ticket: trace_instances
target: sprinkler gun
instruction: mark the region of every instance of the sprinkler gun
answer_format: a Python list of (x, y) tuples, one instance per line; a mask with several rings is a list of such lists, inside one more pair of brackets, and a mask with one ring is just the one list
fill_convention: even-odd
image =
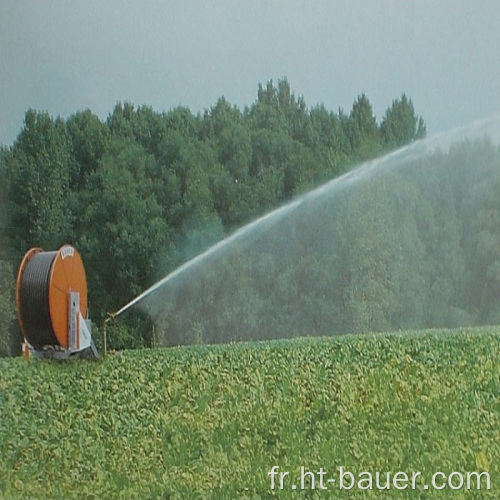
[(104, 356), (106, 356), (107, 352), (107, 323), (115, 318), (117, 314), (113, 313), (107, 312), (107, 316), (103, 324), (103, 332), (104, 352)]

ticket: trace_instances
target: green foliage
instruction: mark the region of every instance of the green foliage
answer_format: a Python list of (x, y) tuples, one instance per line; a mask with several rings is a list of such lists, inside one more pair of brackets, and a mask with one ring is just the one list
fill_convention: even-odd
[(412, 101), (403, 93), (400, 99), (395, 99), (383, 118), (380, 127), (380, 131), (383, 144), (386, 149), (392, 149), (400, 147), (413, 141), (425, 137), (426, 131), (425, 123), (421, 117), (417, 117)]
[[(364, 94), (357, 99), (349, 116), (329, 112), (322, 105), (308, 109), (302, 96), (295, 96), (287, 79), (259, 85), (256, 102), (242, 110), (220, 98), (213, 107), (198, 116), (182, 106), (159, 114), (147, 106), (135, 107), (131, 102), (118, 103), (104, 123), (89, 110), (78, 112), (66, 119), (54, 119), (44, 112), (28, 110), (23, 127), (13, 147), (0, 155), (0, 225), (4, 231), (0, 244), (0, 256), (16, 267), (21, 257), (32, 245), (51, 251), (68, 242), (77, 246), (85, 262), (90, 290), (91, 315), (99, 323), (108, 310), (116, 310), (167, 273), (236, 229), (305, 191), (348, 170), (355, 163), (378, 154), (382, 149), (381, 134), (368, 99)], [(114, 337), (131, 340), (129, 346), (146, 344), (150, 328), (146, 321), (141, 327), (131, 318), (124, 331)], [(268, 299), (256, 291), (248, 291), (246, 300), (257, 302), (263, 310), (269, 310)], [(249, 278), (242, 286), (255, 281)]]
[[(498, 407), (500, 380), (500, 339), (497, 329), (478, 329), (340, 337), (183, 348), (127, 351), (99, 362), (79, 361), (64, 363), (0, 359), (0, 497), (5, 498), (252, 498), (290, 498), (292, 480), (285, 483), (286, 489), (272, 491), (268, 473), (275, 464), (299, 478), (301, 465), (311, 471), (326, 470), (329, 477), (337, 477), (340, 465), (353, 472), (422, 472), (415, 489), (383, 491), (384, 498), (448, 498), (457, 494), (462, 498), (499, 498), (500, 422)], [(491, 490), (483, 482), (481, 491), (423, 489), (436, 471), (489, 472)], [(381, 498), (380, 490), (340, 490), (337, 484), (328, 484), (328, 492), (320, 492), (317, 480), (315, 491), (308, 487), (292, 492), (299, 498), (319, 498), (319, 493), (337, 498)]]
[(0, 357), (5, 356), (11, 356), (17, 354), (20, 350), (20, 345), (21, 341), (18, 330), (14, 326), (15, 319), (14, 308), (14, 283), (12, 266), (7, 262), (0, 259)]
[(16, 335), (16, 331), (13, 327), (15, 317), (14, 310), (14, 276), (12, 266), (8, 260), (7, 230), (6, 201), (6, 174), (7, 162), (10, 157), (10, 151), (3, 148), (0, 151), (0, 356), (8, 356), (16, 354), (19, 350), (19, 345), (15, 345), (19, 340)]
[(97, 116), (92, 114), (90, 109), (73, 115), (67, 120), (66, 124), (71, 143), (72, 155), (76, 166), (71, 181), (72, 190), (76, 191), (84, 187), (89, 175), (97, 169), (98, 164), (108, 147), (109, 143), (109, 130), (107, 126), (101, 122)]
[(7, 208), (7, 176), (6, 172), (7, 168), (7, 162), (9, 161), (11, 153), (8, 149), (1, 147), (0, 150), (0, 259), (7, 257), (7, 227), (8, 223)]
[(12, 149), (12, 154), (8, 160), (6, 178), (8, 185), (9, 228), (8, 232), (12, 245), (20, 255), (22, 251), (34, 246), (56, 248), (69, 239), (71, 220), (68, 214), (68, 201), (70, 193), (70, 180), (74, 164), (71, 158), (71, 150), (65, 124), (61, 119), (53, 120), (47, 113), (38, 113), (30, 109), (26, 114), (23, 128)]
[(379, 129), (370, 103), (366, 95), (363, 92), (356, 100), (353, 105), (349, 118), (347, 132), (351, 145), (351, 149), (358, 160), (364, 160), (376, 156), (380, 151)]
[(90, 174), (86, 189), (82, 191), (78, 206), (80, 210), (80, 224), (81, 232), (76, 242), (85, 258), (85, 263), (92, 271), (88, 276), (91, 296), (101, 308), (101, 314), (107, 310), (114, 310), (141, 292), (144, 287), (154, 279), (159, 257), (158, 248), (164, 248), (168, 241), (169, 229), (163, 217), (162, 208), (158, 203), (154, 195), (154, 184), (150, 173), (156, 169), (154, 158), (144, 152), (143, 148), (134, 142), (118, 138), (112, 141), (96, 171)]

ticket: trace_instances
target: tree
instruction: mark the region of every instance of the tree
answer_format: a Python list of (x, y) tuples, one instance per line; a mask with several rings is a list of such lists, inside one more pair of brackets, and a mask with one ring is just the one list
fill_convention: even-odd
[(41, 246), (48, 249), (57, 248), (67, 240), (70, 233), (71, 223), (67, 202), (70, 189), (70, 180), (74, 164), (71, 158), (71, 147), (64, 122), (60, 119), (53, 120), (47, 113), (39, 113), (30, 109), (25, 116), (24, 126), (14, 145), (11, 156), (7, 164), (9, 235), (14, 250), (19, 258), (30, 246)]
[(422, 117), (416, 115), (412, 101), (403, 93), (401, 98), (393, 100), (391, 107), (387, 109), (380, 127), (381, 137), (384, 148), (388, 150), (400, 147), (415, 140), (424, 138), (426, 134), (426, 127)]
[(134, 106), (132, 103), (128, 102), (123, 103), (119, 102), (108, 117), (107, 124), (112, 134), (123, 137), (134, 137), (133, 125), (132, 122), (135, 112)]
[(310, 180), (311, 186), (333, 178), (344, 172), (350, 161), (350, 142), (346, 132), (348, 126), (344, 126), (341, 119), (342, 113), (336, 114), (327, 110), (323, 104), (310, 109), (310, 124), (305, 144), (308, 148), (316, 157), (316, 166), (311, 166), (314, 171), (310, 173)]
[(354, 101), (347, 125), (347, 134), (350, 140), (352, 152), (358, 160), (365, 160), (378, 154), (380, 149), (380, 143), (379, 130), (375, 116), (374, 116), (371, 104), (364, 92)]
[(272, 80), (268, 81), (266, 88), (259, 84), (257, 101), (251, 109), (250, 114), (252, 121), (260, 127), (268, 128), (282, 131), (288, 134), (292, 139), (304, 141), (309, 120), (309, 116), (305, 102), (302, 96), (297, 98), (291, 89), (290, 82), (285, 78), (278, 81), (278, 85), (275, 87)]
[(76, 191), (82, 189), (89, 174), (97, 169), (98, 163), (108, 147), (110, 134), (107, 125), (104, 124), (89, 110), (78, 112), (70, 117), (66, 123), (67, 129), (71, 144), (72, 156), (77, 166), (74, 172), (71, 181), (71, 190)]
[(12, 356), (20, 351), (21, 340), (18, 329), (15, 328), (15, 317), (14, 294), (15, 286), (13, 276), (13, 269), (9, 262), (0, 259), (0, 357), (5, 356)]
[[(158, 276), (161, 256), (168, 248), (169, 229), (163, 217), (162, 210), (153, 193), (153, 179), (149, 173), (155, 169), (155, 159), (146, 153), (143, 148), (133, 141), (115, 138), (111, 142), (96, 171), (90, 174), (86, 190), (81, 193), (81, 232), (78, 238), (77, 245), (80, 249), (89, 272), (88, 279), (92, 304), (97, 304), (97, 320), (102, 319), (106, 311), (116, 310), (151, 285)], [(136, 337), (136, 345), (143, 341)]]
[(222, 224), (216, 210), (210, 184), (211, 165), (217, 164), (211, 149), (202, 144), (198, 144), (196, 149), (192, 148), (184, 155), (182, 165), (178, 164), (176, 168), (181, 168), (183, 172), (183, 178), (181, 195), (182, 199), (182, 224), (178, 233), (178, 237), (176, 241), (179, 255), (183, 261), (193, 257), (223, 237), (224, 233)]
[(7, 187), (7, 164), (12, 153), (6, 148), (2, 147), (0, 149), (0, 259), (4, 259), (7, 258), (7, 205), (8, 190)]
[(16, 353), (20, 350), (20, 343), (19, 332), (14, 328), (15, 320), (14, 289), (14, 278), (12, 266), (8, 260), (9, 257), (6, 234), (6, 227), (7, 223), (6, 212), (6, 172), (8, 159), (10, 158), (10, 151), (2, 147), (0, 150), (0, 356), (10, 356)]

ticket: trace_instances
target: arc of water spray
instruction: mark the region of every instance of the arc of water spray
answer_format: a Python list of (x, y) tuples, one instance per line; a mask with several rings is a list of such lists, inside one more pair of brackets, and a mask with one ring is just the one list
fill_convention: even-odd
[[(242, 227), (231, 235), (215, 244), (197, 256), (183, 264), (179, 267), (126, 304), (116, 312), (108, 315), (112, 318), (118, 316), (142, 300), (169, 281), (173, 279), (194, 265), (201, 262), (225, 246), (237, 240), (249, 231), (268, 220), (273, 219), (277, 221), (300, 205), (306, 200), (322, 194), (336, 184), (353, 182), (359, 179), (389, 158), (396, 156), (408, 149), (412, 146), (406, 146), (381, 158), (376, 159), (363, 164), (357, 168), (342, 175), (305, 194), (293, 201), (271, 212)], [(413, 147), (417, 144), (413, 143)]]
[(230, 243), (239, 239), (242, 235), (263, 222), (267, 219), (273, 217), (278, 219), (299, 206), (304, 201), (304, 196), (284, 206), (261, 217), (241, 228), (226, 238), (220, 241), (189, 261), (185, 263), (146, 290), (129, 302), (116, 312), (109, 315), (114, 318), (136, 304), (169, 281), (179, 275), (184, 271), (209, 257), (216, 252), (222, 247)]
[(385, 156), (366, 163), (344, 174), (301, 196), (295, 200), (261, 217), (241, 228), (231, 235), (217, 243), (197, 256), (182, 265), (146, 290), (112, 314), (108, 314), (104, 327), (112, 319), (121, 314), (188, 269), (210, 257), (227, 245), (239, 239), (262, 224), (264, 228), (267, 221), (274, 224), (280, 220), (303, 203), (325, 194), (329, 196), (334, 186), (344, 188), (363, 179), (374, 173), (379, 172), (383, 166), (385, 173), (398, 166), (398, 161), (390, 162), (391, 159), (397, 160), (401, 155), (406, 154), (404, 159), (408, 161), (414, 158), (419, 158), (424, 153), (430, 153), (434, 151), (448, 151), (454, 143), (468, 139), (480, 139), (488, 136), (497, 146), (500, 142), (500, 114), (495, 117), (474, 123), (472, 127), (462, 127), (421, 141), (417, 141)]

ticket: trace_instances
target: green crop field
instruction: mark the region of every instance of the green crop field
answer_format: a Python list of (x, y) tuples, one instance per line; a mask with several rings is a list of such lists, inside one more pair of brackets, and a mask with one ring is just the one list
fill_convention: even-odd
[[(0, 498), (212, 498), (216, 499), (253, 498), (500, 498), (500, 335), (497, 328), (470, 329), (287, 340), (224, 345), (129, 351), (96, 362), (79, 360), (66, 363), (17, 359), (0, 359)], [(379, 471), (382, 484), (390, 472), (390, 489), (379, 490), (374, 482)], [(442, 472), (435, 484), (444, 489), (435, 491), (430, 481), (436, 472)], [(471, 491), (465, 488), (468, 475), (473, 479)], [(286, 473), (280, 490), (280, 472)], [(392, 479), (399, 470), (399, 482)], [(478, 477), (482, 491), (476, 491)]]

